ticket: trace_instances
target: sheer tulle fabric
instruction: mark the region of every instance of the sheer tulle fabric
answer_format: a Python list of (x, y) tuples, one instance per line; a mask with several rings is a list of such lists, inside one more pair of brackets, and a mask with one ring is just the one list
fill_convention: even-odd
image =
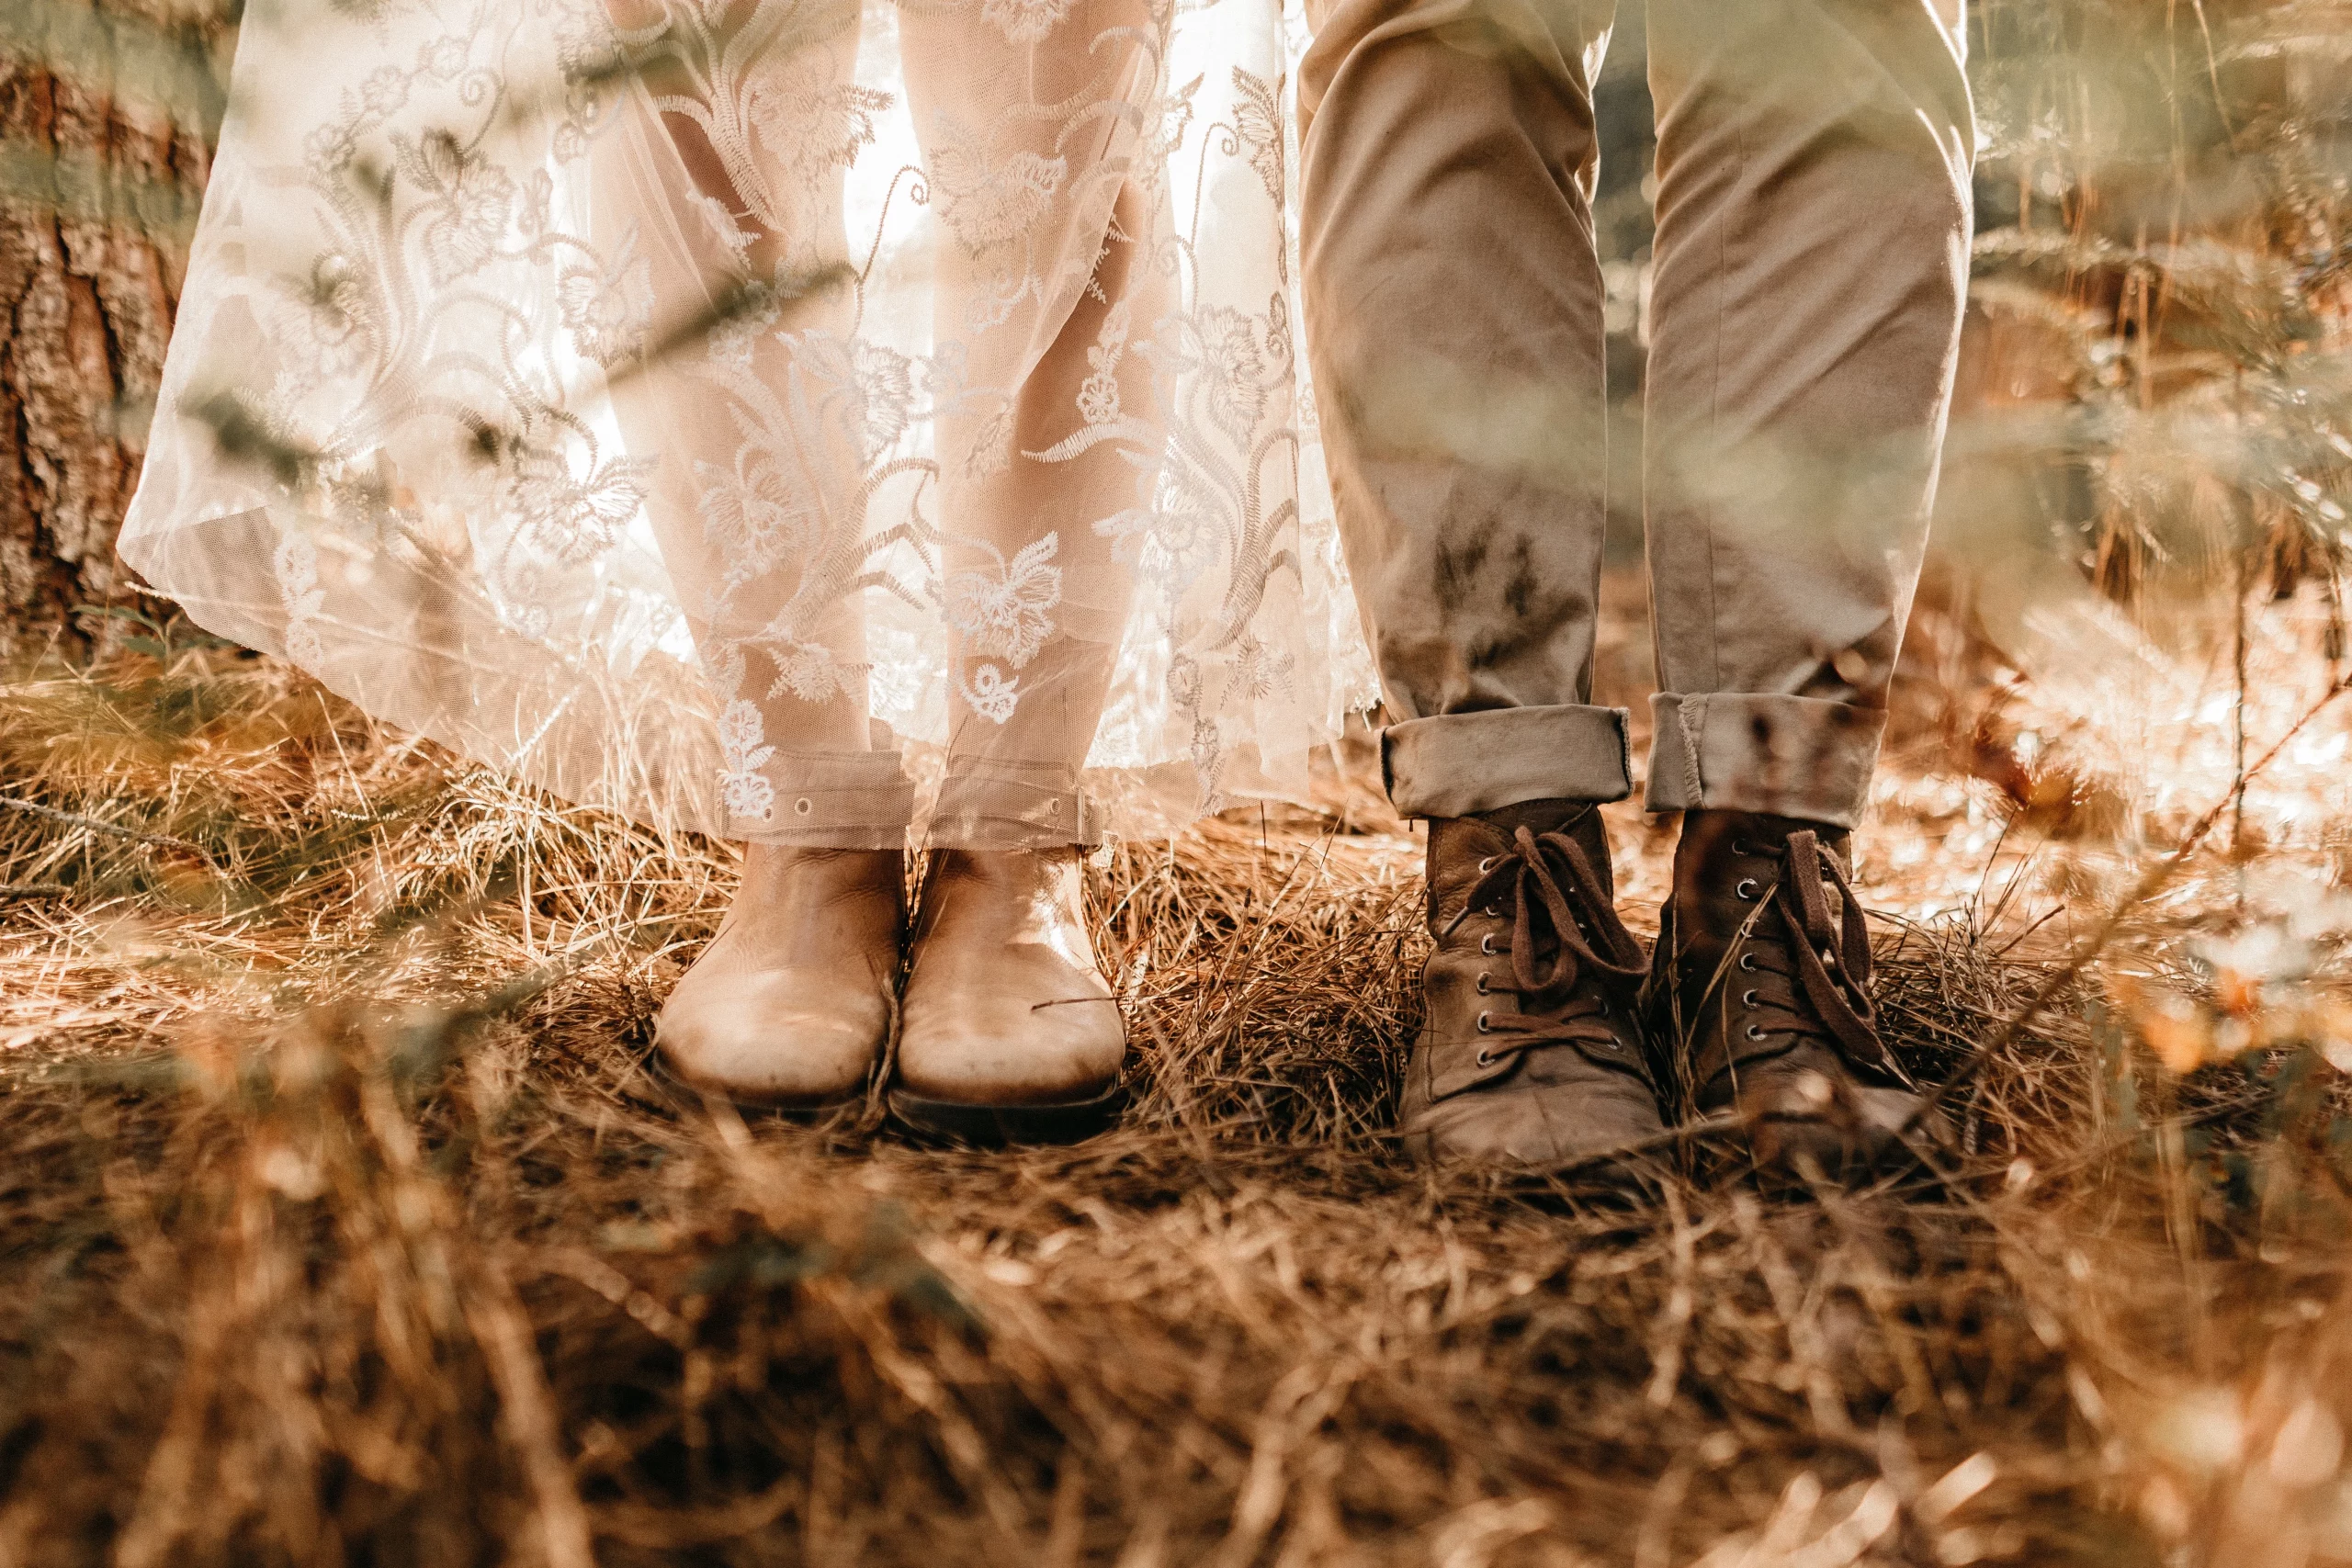
[(1306, 419), (1286, 252), (1285, 32), (1275, 0), (477, 0), (477, 4), (350, 3), (247, 10), (231, 102), (123, 556), (204, 626), (295, 660), (371, 711), (583, 801), (739, 839), (834, 846), (1048, 844), (1153, 831), (1238, 795), (1302, 792), (1306, 753), (1374, 694)]

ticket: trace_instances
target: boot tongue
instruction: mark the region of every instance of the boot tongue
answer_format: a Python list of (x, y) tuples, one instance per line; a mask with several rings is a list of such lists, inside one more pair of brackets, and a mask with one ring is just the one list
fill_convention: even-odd
[(1852, 835), (1849, 829), (1809, 820), (1768, 815), (1723, 812), (1718, 829), (1726, 842), (1738, 839), (1777, 854), (1798, 832), (1811, 832), (1820, 847), (1844, 858)]
[(1599, 807), (1592, 803), (1581, 800), (1555, 798), (1526, 801), (1475, 814), (1476, 819), (1496, 830), (1508, 841), (1522, 825), (1537, 835), (1563, 830)]

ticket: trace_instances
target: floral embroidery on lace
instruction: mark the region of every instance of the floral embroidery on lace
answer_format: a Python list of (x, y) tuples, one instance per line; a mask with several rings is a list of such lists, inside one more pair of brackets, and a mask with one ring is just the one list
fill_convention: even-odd
[(638, 513), (645, 496), (645, 480), (655, 466), (650, 458), (616, 458), (594, 465), (585, 476), (575, 478), (569, 468), (569, 454), (554, 446), (526, 448), (516, 452), (508, 492), (522, 542), (560, 562), (588, 561), (610, 547), (624, 526)]
[(764, 742), (763, 718), (754, 703), (740, 699), (727, 704), (717, 723), (724, 761), (719, 781), (725, 807), (732, 816), (762, 822), (773, 819), (775, 793), (773, 784), (757, 771), (775, 757), (776, 748)]
[[(776, 778), (808, 760), (903, 745), (926, 778), (972, 763), (1077, 771), (1148, 827), (1253, 788), (1305, 789), (1304, 755), (1373, 691), (1312, 451), (1283, 222), (1291, 165), (1287, 55), (1272, 0), (345, 0), (245, 19), (232, 106), (199, 229), (125, 557), (221, 634), (276, 647), (384, 716), (582, 798), (718, 832), (776, 828)], [(816, 794), (791, 832), (821, 842), (828, 806)]]
[(1070, 10), (1069, 0), (983, 0), (982, 16), (1001, 30), (1007, 41), (1018, 44), (1035, 43), (1047, 38)]
[(605, 265), (578, 265), (564, 270), (559, 281), (557, 298), (561, 318), (580, 354), (605, 367), (642, 352), (654, 302), (650, 264), (637, 254), (634, 234)]
[(1009, 723), (1015, 711), (1019, 695), (1017, 679), (1008, 679), (995, 665), (984, 664), (976, 669), (970, 682), (961, 687), (961, 693), (972, 711), (1000, 726)]
[(401, 170), (421, 191), (430, 194), (423, 243), (431, 283), (444, 286), (483, 266), (494, 254), (506, 229), (517, 189), (508, 172), (467, 151), (450, 132), (435, 130), (413, 141), (396, 137), (392, 142)]
[(288, 655), (299, 663), (309, 664), (322, 657), (323, 649), (312, 619), (323, 606), (324, 595), (320, 587), (315, 547), (300, 534), (284, 536), (277, 545), (273, 562), (285, 616), (284, 640)]
[(890, 95), (856, 85), (833, 83), (828, 62), (814, 56), (797, 59), (775, 79), (757, 77), (746, 86), (744, 114), (757, 134), (760, 149), (795, 182), (815, 180), (830, 168), (852, 166), (861, 150), (874, 143), (876, 117), (889, 110), (894, 101)]
[(965, 636), (967, 649), (975, 654), (1004, 658), (1016, 671), (1029, 663), (1055, 628), (1049, 612), (1062, 601), (1062, 572), (1051, 563), (1059, 547), (1058, 536), (1051, 533), (1022, 548), (1008, 564), (991, 542), (976, 542), (997, 559), (995, 571), (963, 571), (949, 577), (945, 589), (948, 621)]
[(1128, 306), (1124, 300), (1107, 313), (1096, 343), (1087, 350), (1091, 373), (1081, 384), (1078, 397), (1078, 410), (1090, 428), (1118, 424), (1122, 416), (1121, 396), (1115, 373), (1125, 348), (1129, 328)]
[(953, 120), (945, 120), (928, 167), (941, 215), (959, 243), (976, 257), (1015, 244), (1046, 214), (1068, 172), (1067, 160), (1025, 151), (1013, 152), (1000, 160), (992, 159), (980, 142)]
[(1236, 91), (1235, 123), (1227, 151), (1244, 155), (1273, 200), (1282, 201), (1284, 183), (1284, 151), (1283, 117), (1280, 106), (1281, 80), (1270, 84), (1236, 66), (1232, 74)]

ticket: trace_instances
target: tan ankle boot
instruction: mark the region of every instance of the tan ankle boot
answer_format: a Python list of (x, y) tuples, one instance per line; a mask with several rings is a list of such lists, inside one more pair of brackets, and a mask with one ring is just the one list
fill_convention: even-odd
[(887, 1049), (904, 924), (903, 858), (899, 852), (806, 849), (752, 844), (748, 851), (742, 886), (718, 932), (670, 996), (656, 1022), (656, 1047), (671, 1072), (690, 1088), (748, 1104), (790, 1109), (817, 1109), (858, 1099)]
[(1427, 917), (1434, 945), (1423, 973), (1426, 1021), (1408, 1064), (1397, 1127), (1406, 1147), (1420, 1157), (1556, 1170), (1591, 1162), (1599, 1172), (1609, 1155), (1665, 1132), (1633, 1003), (1643, 962), (1640, 947), (1615, 912), (1609, 846), (1597, 807), (1575, 800), (1540, 800), (1466, 818), (1432, 819), (1429, 824)]
[(1080, 864), (1076, 849), (992, 852), (951, 851), (935, 852), (924, 880), (889, 1104), (894, 1116), (913, 1130), (980, 1143), (1069, 1141), (1099, 1130), (1114, 1117), (1124, 1097), (1118, 1080), (1126, 1045), (1123, 1022), (1110, 987), (1097, 965), (1082, 914)]

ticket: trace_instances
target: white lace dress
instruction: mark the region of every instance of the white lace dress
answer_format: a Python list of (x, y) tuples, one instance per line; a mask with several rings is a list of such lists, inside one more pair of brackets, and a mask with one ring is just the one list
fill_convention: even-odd
[(582, 801), (742, 840), (852, 847), (1066, 843), (1154, 830), (1240, 795), (1301, 791), (1306, 753), (1374, 694), (1309, 433), (1285, 232), (1289, 46), (1274, 0), (255, 0), (244, 15), (227, 124), (197, 237), (142, 479), (120, 541), (125, 559), (204, 627), (294, 660), (370, 711)]

